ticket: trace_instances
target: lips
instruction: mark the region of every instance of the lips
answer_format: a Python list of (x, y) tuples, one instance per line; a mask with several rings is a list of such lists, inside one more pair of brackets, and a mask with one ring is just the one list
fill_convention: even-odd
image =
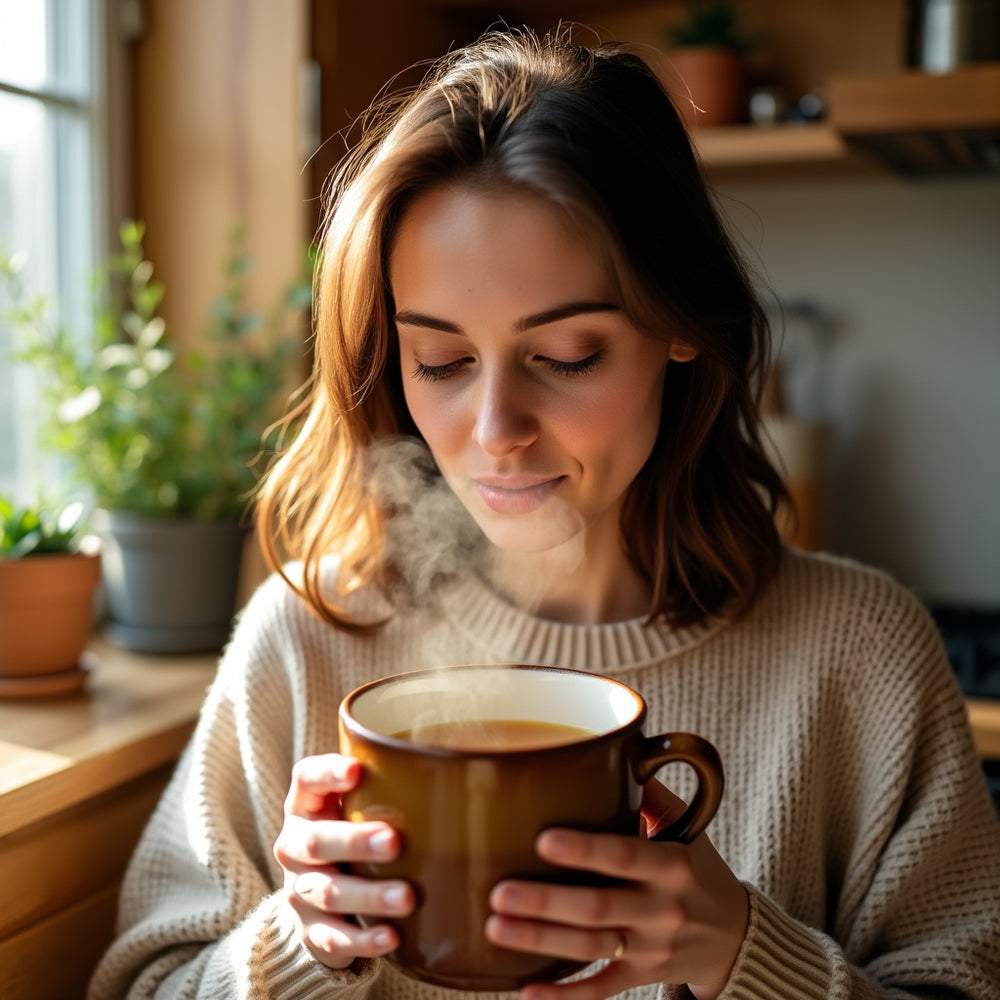
[(549, 497), (563, 480), (562, 476), (541, 478), (520, 476), (507, 478), (483, 477), (474, 481), (480, 496), (487, 507), (496, 513), (505, 514), (522, 514), (529, 513), (542, 505)]

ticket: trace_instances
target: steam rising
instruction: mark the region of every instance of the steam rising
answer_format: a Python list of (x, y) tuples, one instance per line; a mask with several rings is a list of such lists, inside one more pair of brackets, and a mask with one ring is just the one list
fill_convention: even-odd
[(585, 525), (580, 512), (553, 496), (546, 503), (545, 515), (520, 532), (525, 548), (518, 551), (495, 548), (441, 475), (426, 445), (416, 438), (400, 437), (376, 442), (369, 449), (366, 460), (369, 487), (375, 500), (387, 510), (386, 529), (387, 557), (398, 573), (398, 586), (392, 597), (401, 604), (426, 606), (440, 586), (452, 578), (471, 571), (478, 572), (525, 609), (538, 610), (543, 601), (555, 598), (566, 588), (573, 590), (575, 578), (585, 567)]
[[(475, 571), (530, 610), (559, 595), (563, 583), (572, 590), (574, 575), (584, 571), (585, 535), (582, 514), (552, 497), (534, 540), (526, 530), (529, 551), (499, 551), (490, 541), (441, 475), (426, 445), (418, 439), (402, 437), (375, 442), (366, 453), (368, 484), (374, 498), (387, 511), (386, 526), (387, 556), (396, 572), (396, 583), (391, 596), (398, 606), (432, 606), (442, 585), (459, 576)], [(404, 715), (392, 732), (472, 718), (497, 718), (488, 706), (509, 697), (514, 676), (504, 672), (477, 674), (474, 691), (464, 689), (462, 674), (455, 675), (447, 697), (437, 681), (429, 701), (408, 692)], [(551, 721), (550, 711), (556, 709), (547, 697), (532, 707), (533, 718)], [(505, 718), (523, 718), (523, 698), (518, 697), (518, 709), (506, 711)]]
[(423, 442), (413, 438), (395, 438), (374, 443), (367, 452), (368, 478), (373, 497), (390, 512), (386, 527), (387, 555), (399, 573), (402, 593), (394, 594), (395, 599), (414, 604), (424, 603), (442, 583), (459, 574), (484, 565), (488, 547), (480, 529), (438, 472), (432, 457)]

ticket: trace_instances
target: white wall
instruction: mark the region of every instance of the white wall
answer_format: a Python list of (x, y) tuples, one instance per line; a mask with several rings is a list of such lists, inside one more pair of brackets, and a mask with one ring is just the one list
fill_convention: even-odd
[(1000, 178), (922, 181), (879, 178), (718, 184), (724, 209), (781, 301), (808, 297), (833, 313), (837, 323), (823, 368), (828, 414), (834, 427), (832, 548), (884, 568), (928, 598), (1000, 604)]

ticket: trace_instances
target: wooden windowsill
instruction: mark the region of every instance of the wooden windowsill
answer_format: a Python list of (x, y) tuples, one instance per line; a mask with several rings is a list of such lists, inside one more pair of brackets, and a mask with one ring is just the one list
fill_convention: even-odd
[(57, 697), (0, 700), (0, 837), (101, 794), (174, 761), (189, 737), (217, 663), (217, 655), (142, 656), (117, 649), (96, 638), (90, 645), (91, 674), (84, 689), (76, 694)]

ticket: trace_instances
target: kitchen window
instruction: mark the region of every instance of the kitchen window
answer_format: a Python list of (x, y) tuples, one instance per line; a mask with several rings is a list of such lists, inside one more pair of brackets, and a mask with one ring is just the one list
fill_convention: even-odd
[[(107, 250), (113, 218), (119, 217), (128, 191), (114, 180), (123, 178), (125, 88), (115, 84), (124, 62), (123, 23), (135, 23), (142, 13), (141, 3), (116, 0), (0, 0), (0, 246), (6, 253), (24, 256), (23, 283), (32, 295), (41, 295), (60, 311), (51, 318), (82, 338), (91, 319), (90, 280)], [(0, 491), (27, 501), (39, 491), (49, 497), (51, 470), (44, 469), (37, 445), (35, 373), (10, 362), (14, 331), (0, 321)]]

